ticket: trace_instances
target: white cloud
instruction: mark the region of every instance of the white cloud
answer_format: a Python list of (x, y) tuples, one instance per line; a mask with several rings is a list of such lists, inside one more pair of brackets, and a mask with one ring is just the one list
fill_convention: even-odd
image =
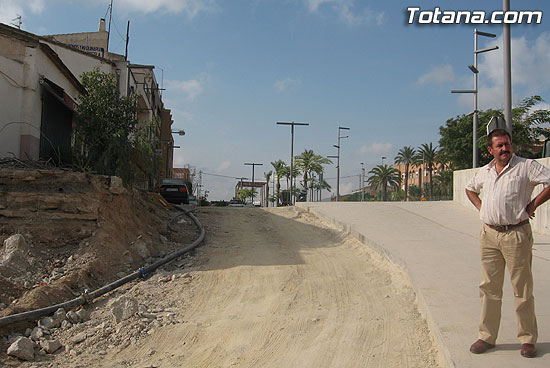
[(453, 68), (450, 64), (439, 66), (432, 66), (430, 70), (426, 73), (419, 77), (417, 81), (417, 85), (421, 85), (433, 83), (433, 84), (437, 84), (453, 82), (455, 79), (455, 74)]
[(229, 161), (225, 161), (221, 163), (216, 169), (217, 172), (222, 172), (229, 168), (231, 166), (231, 162)]
[(340, 188), (340, 194), (348, 194), (352, 192), (354, 188), (355, 188), (353, 183), (349, 182), (347, 183), (341, 184), (339, 190)]
[(170, 106), (174, 106), (174, 105), (165, 100), (165, 105), (171, 110), (172, 116), (174, 122), (172, 127), (179, 127), (180, 130), (182, 126), (185, 131), (185, 127), (192, 125), (197, 125), (197, 122), (192, 114), (183, 110), (176, 108)]
[(189, 164), (191, 157), (188, 157), (183, 151), (183, 149), (178, 149), (174, 150), (174, 162), (173, 166), (176, 167), (184, 167), (184, 165)]
[(299, 87), (301, 85), (301, 81), (299, 80), (294, 79), (290, 78), (286, 78), (286, 79), (276, 81), (274, 84), (274, 88), (280, 93), (281, 93), (287, 90)]
[(375, 142), (369, 145), (364, 145), (359, 148), (356, 152), (356, 154), (362, 155), (373, 154), (383, 154), (387, 153), (392, 149), (393, 145), (392, 143), (387, 143)]
[(304, 0), (307, 6), (309, 11), (313, 13), (320, 12), (320, 8), (325, 4), (330, 6), (331, 10), (345, 23), (352, 26), (355, 25), (367, 24), (369, 25), (373, 24), (380, 25), (384, 22), (385, 16), (384, 12), (372, 10), (368, 8), (356, 9), (355, 4), (355, 0)]
[[(543, 32), (533, 42), (524, 37), (518, 38), (512, 38), (511, 46), (512, 56), (512, 69), (513, 105), (524, 98), (547, 91), (550, 84), (550, 48), (550, 32)], [(478, 64), (479, 91), (478, 96), (478, 103), (479, 109), (502, 108), (504, 104), (504, 80), (503, 71), (502, 36), (497, 39), (482, 46), (483, 48), (487, 47), (498, 46), (499, 50), (489, 52), (481, 54)], [(459, 105), (473, 107), (473, 96), (463, 96), (458, 97)]]
[[(127, 11), (132, 11), (144, 13), (153, 13), (157, 12), (178, 14), (183, 13), (187, 18), (192, 19), (201, 13), (206, 13), (215, 12), (221, 10), (216, 0), (149, 0), (145, 1), (141, 0), (117, 0), (112, 8), (118, 8)], [(38, 14), (42, 12), (46, 6), (46, 0), (0, 0), (0, 22), (7, 24), (11, 24), (15, 18), (19, 15), (23, 17), (23, 25), (25, 21), (25, 16), (29, 11)], [(104, 0), (93, 0), (94, 2), (106, 7), (108, 6), (108, 1)], [(83, 3), (86, 2), (81, 0), (75, 0)]]
[(170, 90), (169, 94), (183, 94), (182, 98), (187, 102), (191, 102), (195, 101), (197, 97), (203, 93), (205, 85), (210, 77), (206, 74), (202, 74), (199, 78), (195, 79), (187, 80), (183, 81), (173, 80), (169, 80), (165, 81), (165, 89)]
[[(145, 1), (141, 0), (118, 0), (112, 7), (119, 7), (125, 10), (131, 11), (135, 11), (143, 13), (150, 13), (159, 12), (168, 13), (185, 14), (190, 20), (202, 12), (211, 12), (218, 11), (219, 7), (216, 0), (149, 0)], [(100, 1), (102, 4), (106, 4), (106, 1), (102, 0), (96, 0), (96, 2)]]
[(44, 0), (31, 0), (24, 2), (17, 0), (0, 0), (0, 22), (7, 24), (15, 23), (14, 19), (19, 16), (22, 16), (24, 23), (24, 15), (29, 11), (33, 13), (40, 13), (44, 8)]
[(324, 3), (329, 3), (335, 1), (333, 0), (305, 0), (306, 4), (307, 4), (308, 8), (311, 12), (315, 12), (318, 10), (319, 6), (323, 4)]

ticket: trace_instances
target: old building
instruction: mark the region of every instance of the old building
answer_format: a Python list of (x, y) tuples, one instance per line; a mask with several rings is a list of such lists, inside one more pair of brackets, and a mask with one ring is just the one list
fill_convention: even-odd
[(38, 36), (1, 24), (0, 26), (0, 157), (13, 156), (22, 159), (36, 159), (53, 160), (57, 164), (66, 163), (70, 155), (73, 124), (73, 113), (76, 106), (75, 102), (79, 94), (84, 92), (83, 86), (54, 50)]
[(159, 155), (160, 169), (154, 180), (147, 178), (147, 182), (142, 185), (152, 187), (159, 178), (171, 176), (174, 144), (171, 134), (172, 118), (170, 111), (164, 107), (161, 90), (154, 73), (154, 66), (150, 65), (133, 64), (123, 56), (108, 51), (108, 34), (105, 30), (105, 21), (101, 18), (97, 32), (90, 32), (39, 36), (0, 24), (0, 72), (3, 76), (0, 83), (0, 91), (2, 98), (0, 102), (5, 120), (0, 122), (0, 158), (12, 152), (18, 158), (45, 159), (52, 158), (52, 154), (59, 151), (65, 155), (70, 154), (72, 131), (72, 112), (75, 108), (78, 95), (84, 91), (79, 79), (82, 73), (97, 68), (102, 72), (115, 74), (121, 96), (138, 94), (139, 110), (139, 129), (144, 132), (154, 150)]

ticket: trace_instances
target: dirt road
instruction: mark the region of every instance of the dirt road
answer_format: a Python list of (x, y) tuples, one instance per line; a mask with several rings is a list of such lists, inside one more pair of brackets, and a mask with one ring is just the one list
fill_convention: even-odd
[[(207, 228), (207, 242), (196, 251), (191, 269), (167, 270), (162, 274), (127, 288), (124, 293), (135, 298), (151, 312), (172, 313), (172, 322), (144, 325), (145, 318), (123, 321), (117, 326), (113, 319), (96, 306), (91, 318), (95, 321), (94, 333), (110, 344), (99, 352), (92, 349), (91, 341), (57, 354), (51, 364), (67, 367), (362, 367), (440, 367), (438, 354), (425, 322), (417, 310), (414, 293), (399, 270), (352, 238), (336, 231), (309, 214), (286, 208), (264, 210), (255, 208), (210, 208), (197, 211), (197, 215)], [(122, 329), (143, 331), (130, 339), (121, 337)], [(165, 275), (178, 274), (169, 282), (160, 282)], [(120, 334), (118, 343), (112, 337)]]

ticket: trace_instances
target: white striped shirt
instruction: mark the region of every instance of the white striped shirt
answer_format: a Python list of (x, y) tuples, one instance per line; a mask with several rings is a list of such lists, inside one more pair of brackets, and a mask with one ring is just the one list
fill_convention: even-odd
[(492, 225), (513, 225), (530, 218), (525, 208), (530, 201), (533, 190), (536, 185), (541, 184), (546, 188), (550, 186), (550, 169), (533, 160), (519, 157), (514, 154), (501, 172), (497, 174), (494, 160), (477, 171), (476, 175), (469, 182), (465, 189), (481, 194), (482, 203), (480, 213), (480, 218), (484, 223)]

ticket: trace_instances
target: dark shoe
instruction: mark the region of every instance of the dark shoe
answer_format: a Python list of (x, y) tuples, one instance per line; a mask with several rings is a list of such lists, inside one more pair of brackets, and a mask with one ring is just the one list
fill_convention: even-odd
[(532, 358), (536, 356), (537, 352), (534, 344), (524, 343), (521, 348), (521, 355), (524, 357), (528, 358)]
[[(487, 343), (483, 340), (479, 339), (472, 344), (470, 348), (470, 352), (477, 354), (485, 353), (486, 351), (495, 347), (495, 345)], [(522, 351), (523, 353), (523, 348)]]

